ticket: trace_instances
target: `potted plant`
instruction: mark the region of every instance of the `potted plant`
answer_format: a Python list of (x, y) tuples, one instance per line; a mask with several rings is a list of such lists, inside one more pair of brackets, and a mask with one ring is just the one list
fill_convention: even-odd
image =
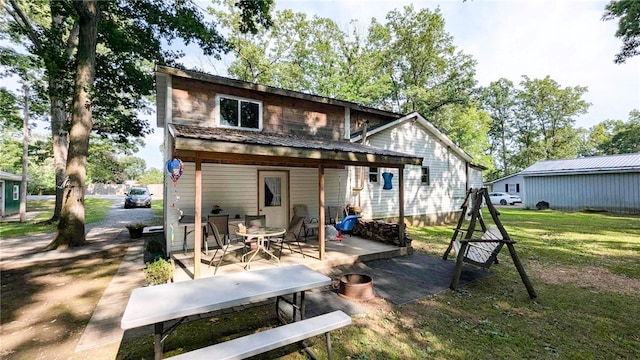
[(146, 283), (149, 285), (155, 285), (164, 284), (170, 281), (173, 277), (173, 267), (170, 262), (162, 258), (160, 258), (152, 262), (148, 262), (145, 269), (143, 270), (145, 278)]
[(141, 238), (143, 233), (144, 228), (147, 226), (145, 223), (130, 223), (132, 224), (127, 224), (126, 227), (129, 231), (130, 237), (133, 239)]

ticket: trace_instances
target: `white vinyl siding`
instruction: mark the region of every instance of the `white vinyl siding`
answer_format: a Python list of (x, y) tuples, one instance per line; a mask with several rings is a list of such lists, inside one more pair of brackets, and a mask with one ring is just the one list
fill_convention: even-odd
[[(211, 211), (213, 204), (219, 205), (225, 214), (229, 214), (232, 219), (236, 213), (241, 216), (258, 213), (258, 192), (257, 183), (258, 170), (282, 170), (289, 171), (289, 209), (289, 219), (292, 215), (292, 206), (298, 204), (307, 204), (310, 217), (319, 218), (318, 193), (318, 170), (314, 168), (291, 168), (214, 164), (202, 164), (202, 207), (201, 212), (204, 217)], [(165, 227), (170, 230), (167, 233), (170, 251), (181, 251), (184, 233), (184, 227), (178, 223), (178, 209), (182, 209), (185, 214), (195, 214), (195, 163), (184, 163), (184, 170), (175, 188), (167, 176), (165, 203), (167, 223)], [(327, 169), (325, 173), (325, 204), (330, 205), (345, 205), (346, 170)], [(187, 244), (189, 249), (193, 249), (194, 239), (194, 233), (187, 235)], [(171, 230), (173, 226), (173, 241), (171, 241)], [(176, 207), (170, 207), (173, 202)]]
[(470, 172), (469, 179), (469, 187), (472, 188), (477, 189), (483, 187), (483, 177), (482, 172), (481, 170), (476, 168), (470, 167), (469, 172)]
[[(373, 146), (423, 157), (423, 162), (422, 166), (407, 165), (404, 170), (405, 204), (405, 216), (457, 212), (466, 194), (466, 186), (467, 182), (465, 161), (459, 157), (421, 126), (411, 121), (407, 121), (399, 125), (375, 134), (369, 137), (368, 143)], [(362, 192), (361, 201), (361, 208), (365, 217), (376, 218), (396, 216), (399, 212), (397, 183), (398, 169), (379, 168), (381, 172), (388, 171), (394, 174), (394, 190), (382, 190), (382, 185), (365, 182), (365, 188)], [(429, 167), (430, 176), (430, 186), (425, 186), (421, 183), (423, 165)]]

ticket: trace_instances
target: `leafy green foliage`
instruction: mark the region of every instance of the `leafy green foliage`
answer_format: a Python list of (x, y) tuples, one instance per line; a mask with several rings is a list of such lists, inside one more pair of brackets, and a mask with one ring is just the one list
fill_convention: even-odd
[(640, 54), (638, 48), (640, 44), (640, 2), (636, 0), (613, 0), (605, 8), (605, 12), (603, 16), (603, 20), (611, 20), (619, 18), (618, 29), (615, 35), (623, 40), (623, 45), (621, 50), (615, 57), (615, 62), (620, 64), (625, 62), (629, 58)]
[(160, 258), (151, 263), (147, 263), (145, 269), (143, 270), (145, 278), (146, 283), (150, 285), (158, 285), (166, 283), (173, 278), (173, 268), (170, 262), (164, 259)]
[(598, 148), (605, 154), (619, 154), (640, 152), (640, 110), (635, 109), (630, 112), (628, 122), (613, 122), (613, 131), (609, 137), (604, 139), (598, 144)]
[(149, 168), (145, 173), (137, 178), (138, 183), (142, 185), (157, 184), (162, 184), (164, 179), (163, 176), (164, 175), (162, 171), (158, 169), (154, 168)]
[(17, 100), (13, 93), (4, 88), (0, 88), (0, 130), (12, 130), (16, 131), (22, 128), (23, 122), (19, 112), (20, 110), (17, 104)]

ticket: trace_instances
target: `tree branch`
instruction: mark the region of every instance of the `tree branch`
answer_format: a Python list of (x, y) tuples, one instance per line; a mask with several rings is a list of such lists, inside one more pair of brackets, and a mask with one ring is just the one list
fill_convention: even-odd
[(24, 13), (17, 2), (14, 0), (9, 0), (11, 6), (8, 6), (5, 0), (0, 0), (1, 5), (27, 33), (28, 36), (31, 40), (38, 51), (42, 51), (42, 43), (37, 33), (31, 24), (28, 18)]

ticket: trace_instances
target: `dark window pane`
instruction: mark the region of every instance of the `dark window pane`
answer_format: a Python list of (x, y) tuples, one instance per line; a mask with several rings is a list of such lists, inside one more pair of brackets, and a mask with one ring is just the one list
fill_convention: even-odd
[(259, 128), (259, 105), (255, 103), (241, 101), (241, 127), (257, 129)]
[(238, 126), (238, 101), (233, 99), (220, 98), (220, 121), (221, 125), (226, 126)]
[(377, 182), (378, 180), (378, 168), (376, 167), (370, 167), (369, 170), (369, 182)]
[(430, 185), (430, 181), (429, 168), (427, 167), (423, 167), (422, 170), (421, 182), (426, 185)]

